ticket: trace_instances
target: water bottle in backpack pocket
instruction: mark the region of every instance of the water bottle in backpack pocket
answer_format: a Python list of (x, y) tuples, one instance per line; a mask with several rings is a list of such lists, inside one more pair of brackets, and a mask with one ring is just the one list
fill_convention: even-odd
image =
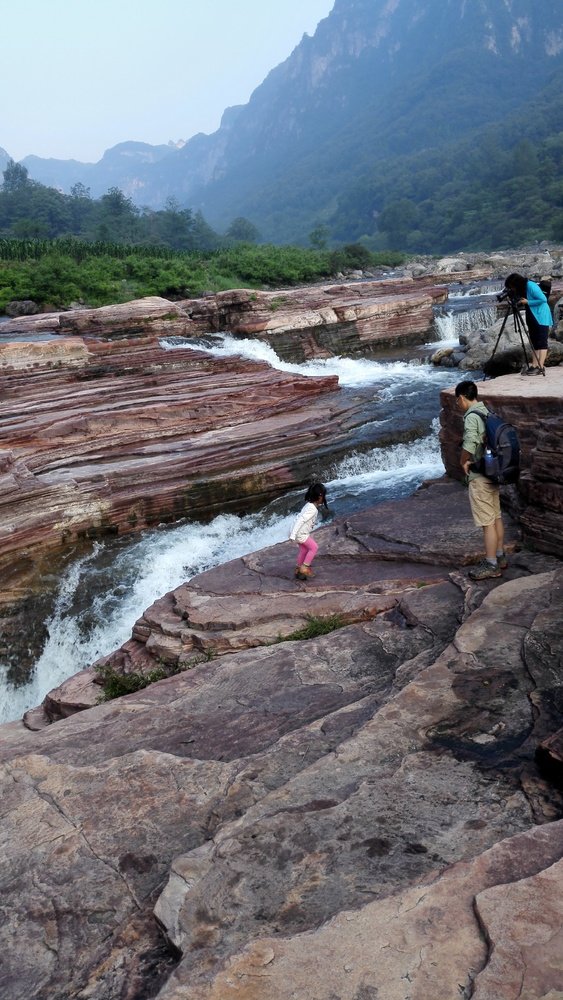
[(492, 451), (490, 447), (486, 445), (482, 459), (483, 467), (483, 473), (486, 477), (491, 479), (498, 478), (499, 472), (499, 464), (497, 456)]
[(489, 410), (486, 417), (477, 410), (471, 410), (483, 420), (485, 430), (484, 453), (479, 462), (473, 464), (474, 470), (480, 473), (499, 485), (514, 483), (518, 480), (520, 463), (520, 446), (517, 432), (513, 425), (505, 421), (500, 416)]

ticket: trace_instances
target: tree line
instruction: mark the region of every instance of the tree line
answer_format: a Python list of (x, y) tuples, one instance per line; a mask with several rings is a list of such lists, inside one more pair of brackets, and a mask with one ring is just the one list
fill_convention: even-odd
[(0, 192), (0, 237), (20, 239), (52, 240), (62, 237), (72, 236), (91, 243), (119, 243), (168, 247), (175, 250), (196, 250), (211, 251), (240, 241), (254, 243), (260, 239), (260, 233), (249, 220), (240, 217), (233, 220), (223, 235), (217, 234), (200, 213), (180, 206), (174, 198), (169, 198), (162, 210), (139, 209), (118, 187), (111, 187), (100, 199), (93, 199), (88, 188), (81, 183), (74, 184), (69, 196), (30, 179), (26, 167), (10, 159), (3, 173), (3, 182)]

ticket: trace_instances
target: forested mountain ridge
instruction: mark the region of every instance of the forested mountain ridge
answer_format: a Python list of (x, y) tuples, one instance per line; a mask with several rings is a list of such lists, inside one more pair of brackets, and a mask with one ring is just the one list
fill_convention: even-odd
[[(394, 212), (400, 222), (398, 235), (418, 249), (416, 232), (424, 243), (424, 220), (432, 215), (418, 212), (419, 202), (436, 197), (464, 167), (469, 136), (472, 154), (495, 139), (486, 127), (498, 129), (508, 141), (549, 142), (561, 127), (557, 113), (545, 108), (551, 80), (563, 66), (563, 4), (557, 0), (336, 0), (330, 15), (321, 21), (313, 37), (305, 36), (287, 60), (270, 73), (245, 106), (226, 110), (217, 133), (193, 137), (182, 149), (137, 165), (126, 192), (140, 204), (158, 206), (169, 196), (202, 212), (214, 227), (222, 228), (235, 216), (249, 217), (267, 241), (307, 241), (311, 228), (323, 223), (329, 239), (373, 239), (377, 245), (393, 242), (393, 229), (386, 208), (399, 200), (413, 202), (415, 211)], [(415, 171), (408, 190), (403, 171)], [(448, 156), (440, 175), (440, 149)], [(394, 191), (395, 177), (405, 191)], [(120, 185), (115, 173), (108, 183)]]
[(396, 245), (407, 251), (449, 252), (459, 249), (492, 249), (507, 246), (517, 246), (544, 239), (563, 241), (563, 72), (561, 68), (538, 95), (498, 123), (475, 130), (462, 138), (432, 150), (425, 150), (409, 156), (391, 157), (376, 164), (351, 186), (346, 187), (328, 221), (328, 228), (334, 240), (361, 240), (374, 250)]

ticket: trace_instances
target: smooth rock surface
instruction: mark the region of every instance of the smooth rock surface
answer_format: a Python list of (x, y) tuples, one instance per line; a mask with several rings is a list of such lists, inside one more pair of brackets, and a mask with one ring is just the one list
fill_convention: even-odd
[[(482, 534), (471, 522), (466, 492), (454, 482), (442, 481), (420, 490), (410, 499), (382, 504), (315, 531), (321, 551), (315, 562), (315, 577), (303, 584), (294, 579), (296, 546), (288, 541), (241, 558), (201, 574), (154, 603), (135, 624), (130, 641), (86, 671), (73, 676), (47, 695), (42, 709), (26, 713), (26, 724), (35, 729), (96, 703), (100, 695), (96, 667), (108, 667), (119, 673), (147, 672), (164, 667), (171, 670), (188, 667), (201, 659), (278, 641), (305, 627), (310, 619), (326, 619), (337, 614), (341, 624), (374, 619), (397, 606), (408, 593), (448, 580), (452, 568), (477, 561), (482, 553)], [(511, 551), (518, 542), (518, 528), (507, 522), (507, 546)], [(521, 572), (515, 565), (509, 573)]]
[[(186, 987), (178, 975), (160, 992), (158, 1000), (228, 1000), (356, 1000), (457, 1000), (470, 997), (482, 1000), (560, 1000), (560, 964), (561, 944), (560, 930), (561, 908), (560, 881), (563, 826), (562, 822), (505, 840), (468, 863), (459, 863), (438, 876), (384, 900), (341, 913), (317, 931), (295, 936), (258, 939), (227, 961), (221, 971)], [(487, 933), (494, 947), (491, 956), (483, 935)]]
[[(195, 633), (216, 639), (224, 652), (132, 695), (75, 713), (36, 733), (14, 723), (0, 729), (0, 789), (3, 805), (0, 892), (5, 919), (0, 925), (0, 983), (9, 1000), (134, 1000), (245, 996), (256, 998), (385, 996), (457, 998), (487, 965), (488, 955), (473, 907), (482, 890), (539, 874), (561, 858), (562, 793), (546, 780), (536, 761), (536, 749), (562, 727), (556, 705), (561, 692), (563, 571), (557, 559), (523, 552), (514, 554), (504, 578), (473, 585), (454, 563), (476, 556), (481, 538), (470, 526), (463, 487), (444, 480), (406, 500), (382, 506), (320, 529), (319, 575), (305, 585), (291, 579), (295, 550), (284, 543), (203, 574), (147, 611), (145, 641), (133, 640), (120, 655), (153, 661), (148, 638), (189, 644)], [(304, 621), (304, 608), (325, 617), (338, 606), (353, 623), (307, 641), (287, 641), (230, 653), (270, 622), (283, 636)], [(343, 932), (333, 944), (334, 924), (353, 924), (381, 947), (356, 949)], [(519, 937), (502, 923), (498, 946), (516, 948)], [(549, 963), (541, 984), (556, 982)], [(84, 701), (84, 672), (75, 679)]]

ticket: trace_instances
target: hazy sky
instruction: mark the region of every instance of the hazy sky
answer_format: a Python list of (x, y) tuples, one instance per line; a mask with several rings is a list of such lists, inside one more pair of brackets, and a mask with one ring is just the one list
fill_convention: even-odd
[(0, 90), (4, 111), (0, 118), (0, 144), (16, 161), (31, 153), (42, 156), (96, 162), (107, 148), (127, 139), (157, 144), (216, 130), (225, 107), (246, 102), (268, 72), (289, 55), (305, 31), (312, 36), (318, 23), (333, 8), (333, 0), (95, 0), (4, 0), (2, 15), (3, 46), (0, 61)]

